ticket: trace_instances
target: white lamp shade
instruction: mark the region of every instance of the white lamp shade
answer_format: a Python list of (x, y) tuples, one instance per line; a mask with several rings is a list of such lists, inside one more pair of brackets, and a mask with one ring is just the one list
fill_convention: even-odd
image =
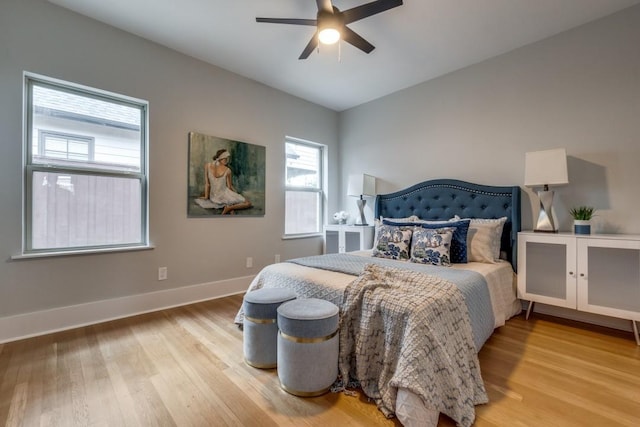
[(563, 185), (569, 183), (568, 178), (566, 149), (556, 149), (532, 152), (527, 152), (525, 156), (525, 186), (532, 187), (550, 185)]
[(375, 177), (365, 174), (358, 174), (349, 176), (347, 196), (362, 196), (371, 196), (375, 195)]

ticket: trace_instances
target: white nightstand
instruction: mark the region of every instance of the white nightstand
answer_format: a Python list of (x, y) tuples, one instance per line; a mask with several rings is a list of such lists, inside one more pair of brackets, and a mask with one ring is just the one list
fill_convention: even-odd
[(331, 224), (324, 226), (324, 253), (341, 253), (369, 249), (373, 247), (374, 232), (375, 228), (373, 225), (360, 226), (354, 225), (345, 225)]
[(640, 235), (606, 235), (602, 234), (580, 235), (569, 233), (549, 233), (519, 232), (518, 237), (518, 297), (529, 301), (527, 312), (528, 317), (535, 302), (575, 309), (580, 311), (593, 313), (631, 320), (636, 341), (640, 346), (640, 339), (637, 322), (640, 322)]

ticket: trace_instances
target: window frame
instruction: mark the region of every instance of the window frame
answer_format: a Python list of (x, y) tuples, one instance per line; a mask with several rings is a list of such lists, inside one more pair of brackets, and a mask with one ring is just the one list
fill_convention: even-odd
[[(285, 191), (284, 190), (285, 200), (284, 229), (283, 238), (300, 238), (323, 235), (323, 226), (325, 222), (326, 186), (326, 166), (327, 146), (325, 145), (302, 139), (286, 136), (285, 139), (285, 165), (284, 169), (285, 177), (284, 181)], [(288, 191), (317, 193), (319, 198), (318, 211), (318, 230), (314, 232), (296, 233), (287, 233), (286, 220), (287, 222), (286, 201)], [(294, 144), (312, 148), (318, 150), (318, 157), (319, 161), (318, 170), (318, 187), (314, 188), (303, 186), (291, 186), (287, 184), (287, 163), (286, 144), (288, 143)]]
[[(149, 105), (148, 101), (79, 84), (24, 71), (23, 78), (23, 177), (22, 193), (23, 207), (22, 232), (22, 255), (13, 258), (21, 258), (62, 255), (138, 250), (151, 248), (149, 241), (149, 173), (148, 152)], [(98, 177), (115, 177), (139, 180), (140, 186), (140, 237), (138, 242), (118, 244), (100, 244), (80, 246), (45, 248), (33, 248), (32, 232), (33, 224), (33, 177), (36, 172), (57, 173), (67, 173), (77, 175), (86, 175)], [(35, 109), (33, 103), (33, 85), (44, 87), (127, 106), (138, 109), (140, 113), (140, 171), (124, 169), (118, 170), (84, 164), (74, 161), (34, 162), (34, 142), (33, 117)], [(89, 158), (93, 160), (95, 137), (80, 137), (84, 140), (92, 139), (89, 145)], [(74, 139), (79, 136), (69, 133), (45, 131), (54, 134), (58, 134)], [(39, 145), (41, 136), (37, 135)]]

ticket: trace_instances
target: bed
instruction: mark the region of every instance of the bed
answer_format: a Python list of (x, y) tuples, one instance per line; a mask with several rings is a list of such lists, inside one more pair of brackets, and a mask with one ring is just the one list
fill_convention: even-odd
[[(517, 269), (517, 233), (520, 229), (520, 188), (516, 186), (489, 186), (448, 179), (424, 181), (394, 193), (378, 195), (375, 202), (376, 241), (372, 251), (306, 257), (268, 266), (256, 276), (247, 291), (265, 287), (289, 287), (302, 298), (320, 298), (331, 301), (341, 308), (340, 352), (340, 371), (344, 381), (348, 377), (354, 380), (386, 416), (396, 416), (404, 426), (436, 425), (441, 411), (462, 426), (472, 425), (475, 418), (474, 405), (486, 403), (487, 397), (481, 377), (477, 353), (495, 328), (520, 311), (521, 307), (515, 295), (515, 273)], [(235, 320), (240, 325), (243, 317), (241, 308)]]

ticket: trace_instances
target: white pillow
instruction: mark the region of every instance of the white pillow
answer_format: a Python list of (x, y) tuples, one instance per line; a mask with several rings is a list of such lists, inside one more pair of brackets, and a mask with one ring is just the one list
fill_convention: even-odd
[(386, 220), (398, 223), (412, 223), (420, 220), (419, 219), (416, 215), (415, 215), (413, 215), (408, 217), (398, 218), (384, 217), (380, 216), (379, 220), (381, 224), (383, 220)]
[(475, 262), (494, 263), (500, 260), (500, 251), (502, 232), (508, 217), (503, 217), (496, 219), (492, 219), (470, 218), (470, 224), (467, 236), (467, 256), (469, 262)]

